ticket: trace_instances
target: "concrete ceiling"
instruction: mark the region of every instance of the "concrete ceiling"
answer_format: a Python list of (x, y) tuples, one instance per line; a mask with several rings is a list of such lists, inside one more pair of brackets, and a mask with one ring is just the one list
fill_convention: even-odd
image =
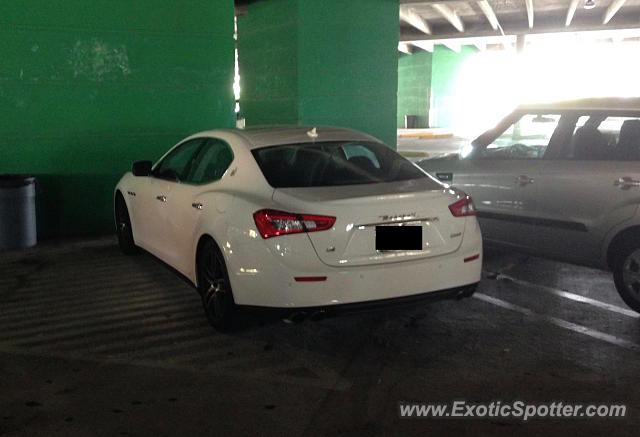
[(585, 0), (484, 0), (480, 1), (436, 0), (400, 0), (400, 42), (422, 41), (424, 46), (430, 43), (441, 43), (441, 40), (468, 38), (472, 41), (484, 41), (491, 43), (496, 41), (496, 37), (546, 33), (625, 29), (640, 29), (640, 0), (594, 0), (596, 5), (593, 9), (584, 9)]

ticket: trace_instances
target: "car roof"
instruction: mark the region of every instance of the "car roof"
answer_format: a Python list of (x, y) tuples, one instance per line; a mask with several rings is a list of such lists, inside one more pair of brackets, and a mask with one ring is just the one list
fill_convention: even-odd
[(603, 98), (589, 98), (545, 103), (527, 104), (521, 105), (517, 107), (516, 111), (544, 111), (548, 110), (553, 111), (574, 111), (578, 110), (597, 111), (640, 111), (640, 97), (621, 98), (619, 97), (605, 97)]
[[(340, 141), (368, 141), (381, 142), (374, 137), (359, 131), (353, 129), (325, 126), (266, 126), (264, 127), (253, 127), (245, 129), (224, 129), (201, 132), (195, 136), (214, 136), (220, 132), (232, 133), (243, 138), (248, 144), (250, 149), (275, 145), (296, 144), (315, 142)], [(317, 137), (313, 138), (310, 134), (310, 131), (315, 128)]]

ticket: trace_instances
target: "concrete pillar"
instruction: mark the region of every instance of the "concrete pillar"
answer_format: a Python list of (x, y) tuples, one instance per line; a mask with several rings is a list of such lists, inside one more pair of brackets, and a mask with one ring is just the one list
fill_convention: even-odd
[(417, 128), (425, 128), (429, 127), (429, 114), (431, 83), (432, 54), (425, 51), (417, 51), (410, 55), (400, 55), (398, 62), (398, 82), (397, 127), (402, 128), (405, 124), (405, 115), (413, 115), (417, 116)]
[(524, 52), (526, 44), (526, 34), (518, 34), (516, 38), (516, 50), (518, 54), (522, 54)]
[(0, 0), (1, 19), (0, 68), (0, 173), (27, 173), (36, 175), (41, 189), (38, 193), (38, 237), (113, 232), (113, 188), (119, 178), (130, 168), (133, 161), (143, 159), (156, 160), (179, 139), (200, 130), (234, 126), (233, 97), (233, 0), (215, 0), (183, 3), (172, 0), (67, 0), (63, 2), (46, 0), (15, 1)]
[(369, 133), (396, 147), (396, 102), (397, 82), (398, 0), (270, 0), (249, 3), (246, 14), (238, 18), (238, 44), (241, 81), (241, 108), (248, 126), (267, 124), (334, 125), (355, 128)]

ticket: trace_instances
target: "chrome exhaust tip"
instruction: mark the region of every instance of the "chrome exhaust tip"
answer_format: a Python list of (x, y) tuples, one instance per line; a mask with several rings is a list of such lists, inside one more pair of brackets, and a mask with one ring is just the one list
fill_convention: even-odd
[(287, 317), (282, 320), (286, 323), (289, 323), (298, 324), (303, 322), (307, 317), (307, 313), (302, 311), (292, 313)]
[(319, 310), (310, 315), (310, 320), (313, 321), (318, 321), (322, 320), (327, 317), (325, 316), (327, 315), (325, 310)]
[(455, 297), (456, 301), (461, 299), (470, 297), (475, 293), (477, 286), (477, 284), (473, 284), (465, 287), (459, 291)]

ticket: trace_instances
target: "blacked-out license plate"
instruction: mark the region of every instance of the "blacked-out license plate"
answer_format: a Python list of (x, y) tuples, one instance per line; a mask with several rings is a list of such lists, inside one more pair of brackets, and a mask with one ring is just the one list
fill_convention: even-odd
[(422, 226), (376, 226), (376, 250), (384, 251), (395, 250), (422, 250)]

